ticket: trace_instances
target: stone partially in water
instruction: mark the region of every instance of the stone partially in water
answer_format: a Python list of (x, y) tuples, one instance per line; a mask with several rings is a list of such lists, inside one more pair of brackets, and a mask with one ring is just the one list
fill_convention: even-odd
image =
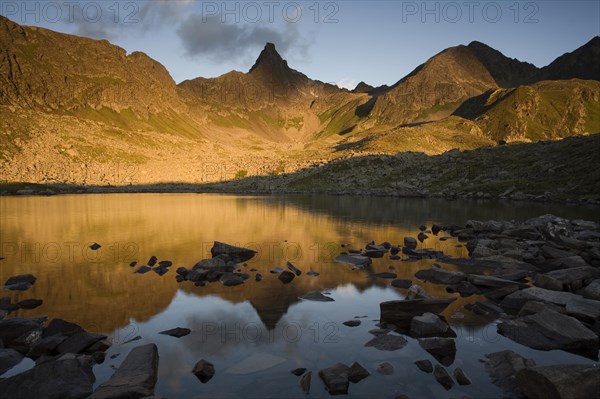
[(368, 370), (367, 370), (361, 365), (357, 362), (355, 362), (349, 367), (348, 372), (348, 377), (349, 381), (353, 383), (357, 383), (371, 375), (370, 374)]
[(158, 364), (159, 358), (157, 348), (155, 344), (148, 344), (133, 348), (120, 366), (110, 379), (99, 386), (89, 399), (128, 398), (140, 398), (153, 395), (158, 375)]
[(343, 324), (349, 327), (356, 327), (361, 325), (361, 321), (359, 320), (350, 320), (342, 323)]
[(327, 302), (334, 301), (334, 299), (330, 297), (323, 295), (321, 292), (315, 291), (304, 294), (298, 298), (305, 300), (323, 302)]
[(300, 385), (302, 389), (306, 394), (310, 394), (311, 381), (312, 373), (310, 370), (309, 372), (303, 375), (300, 381)]
[(221, 242), (215, 241), (211, 250), (211, 255), (214, 257), (218, 255), (227, 255), (231, 257), (234, 261), (239, 262), (244, 262), (249, 260), (255, 256), (257, 252), (253, 250), (245, 248), (234, 246)]
[(454, 339), (450, 338), (422, 338), (418, 340), (421, 347), (429, 353), (444, 366), (450, 366), (454, 362), (456, 351), (456, 347)]
[(295, 274), (291, 272), (287, 271), (284, 271), (279, 274), (278, 278), (282, 283), (287, 284), (291, 282), (295, 277)]
[(536, 364), (533, 359), (526, 359), (512, 351), (508, 350), (497, 352), (485, 355), (487, 359), (485, 363), (485, 367), (487, 372), (490, 376), (492, 383), (500, 387), (504, 392), (506, 397), (522, 397), (523, 394), (517, 382), (516, 377), (517, 372), (525, 368), (534, 367)]
[(7, 279), (5, 283), (5, 289), (16, 291), (23, 291), (27, 290), (32, 287), (36, 280), (36, 277), (31, 274), (25, 274), (13, 276)]
[(37, 299), (27, 299), (19, 302), (16, 304), (22, 309), (33, 309), (38, 307), (42, 305), (43, 304), (43, 300)]
[(189, 334), (190, 334), (191, 330), (187, 328), (186, 328), (177, 327), (172, 329), (159, 332), (159, 334), (167, 335), (178, 338), (185, 336)]
[(433, 374), (438, 383), (444, 387), (444, 389), (449, 390), (455, 385), (454, 381), (452, 379), (446, 370), (446, 369), (436, 364)]
[(427, 312), (420, 316), (416, 316), (411, 320), (410, 331), (410, 336), (420, 338), (431, 337), (456, 337), (456, 333), (450, 328), (448, 324), (435, 314)]
[(70, 354), (57, 359), (40, 363), (31, 369), (0, 381), (0, 394), (1, 398), (22, 399), (40, 398), (49, 399), (79, 399), (88, 398), (92, 392), (95, 379), (89, 356), (77, 356)]
[(504, 321), (497, 325), (499, 333), (521, 344), (535, 349), (546, 350), (559, 349), (596, 359), (599, 347), (598, 336), (574, 318), (545, 308), (541, 312), (511, 320)]
[(19, 363), (20, 363), (24, 356), (24, 355), (17, 351), (13, 349), (9, 348), (2, 348), (0, 351), (0, 375), (1, 375), (8, 370)]
[(141, 266), (132, 273), (136, 274), (144, 274), (152, 270), (152, 268), (145, 265), (143, 265)]
[(356, 255), (341, 254), (335, 258), (335, 261), (349, 264), (353, 265), (359, 268), (362, 268), (368, 265), (373, 261), (368, 256)]
[(411, 287), (412, 283), (413, 282), (409, 279), (394, 279), (391, 283), (392, 286), (398, 288), (402, 288), (407, 289)]
[(585, 399), (597, 397), (600, 392), (600, 368), (594, 365), (577, 365), (570, 364), (562, 365), (542, 366), (522, 369), (518, 371), (516, 377), (518, 385), (527, 398), (536, 399), (556, 398)]
[(287, 266), (290, 271), (296, 274), (296, 276), (300, 276), (302, 273), (302, 271), (295, 266), (290, 262), (287, 262)]
[(432, 373), (433, 371), (433, 366), (430, 360), (418, 360), (413, 363), (421, 370), (427, 373)]
[(420, 270), (415, 273), (415, 277), (419, 278), (421, 280), (431, 282), (437, 284), (443, 284), (448, 285), (457, 284), (462, 281), (467, 279), (467, 274), (460, 272), (454, 272), (442, 269), (443, 268), (435, 266), (429, 269)]
[(325, 384), (326, 388), (330, 395), (337, 395), (344, 394), (344, 395), (348, 393), (349, 382), (348, 375), (349, 367), (342, 363), (337, 363), (333, 365), (319, 370), (319, 375)]
[(91, 333), (83, 331), (75, 334), (64, 341), (57, 347), (57, 353), (81, 353), (89, 347), (99, 341), (106, 339), (107, 337), (106, 335)]
[(306, 368), (297, 368), (290, 371), (291, 373), (297, 376), (300, 376), (306, 372)]
[(192, 371), (192, 372), (203, 384), (206, 383), (214, 376), (215, 372), (214, 365), (210, 362), (206, 360), (202, 359), (197, 362)]
[(471, 384), (471, 380), (469, 379), (461, 368), (456, 368), (454, 371), (454, 377), (458, 384), (461, 385), (469, 385)]

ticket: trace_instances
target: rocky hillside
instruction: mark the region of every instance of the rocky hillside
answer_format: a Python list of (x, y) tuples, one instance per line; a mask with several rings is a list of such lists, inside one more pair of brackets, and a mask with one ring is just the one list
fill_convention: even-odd
[(465, 150), (493, 144), (498, 141), (526, 142), (600, 132), (599, 76), (595, 73), (599, 51), (599, 37), (541, 69), (506, 56), (480, 42), (450, 48), (436, 55), (392, 86), (373, 87), (361, 82), (353, 92), (315, 80), (291, 68), (271, 42), (267, 44), (248, 73), (233, 71), (216, 78), (196, 78), (176, 84), (164, 66), (141, 52), (127, 54), (125, 50), (110, 43), (16, 24), (0, 15), (0, 181), (113, 185), (170, 182), (204, 183), (248, 176), (296, 171), (315, 163), (366, 155), (387, 155), (416, 150), (433, 156), (455, 148)]

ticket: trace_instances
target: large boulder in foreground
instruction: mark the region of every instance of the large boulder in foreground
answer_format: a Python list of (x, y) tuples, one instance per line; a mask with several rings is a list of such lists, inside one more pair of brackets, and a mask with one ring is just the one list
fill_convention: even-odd
[(234, 246), (221, 242), (215, 241), (211, 250), (211, 255), (214, 257), (220, 255), (227, 255), (231, 257), (233, 261), (239, 262), (243, 262), (248, 260), (255, 256), (257, 252), (253, 250), (245, 248)]
[(553, 365), (522, 369), (516, 375), (517, 381), (520, 388), (528, 399), (586, 399), (596, 397), (600, 394), (600, 368), (592, 365)]
[(126, 398), (140, 398), (153, 395), (158, 375), (158, 352), (156, 344), (148, 344), (133, 348), (121, 365), (109, 380), (100, 385), (94, 393), (88, 398), (93, 399)]
[(550, 309), (545, 309), (540, 312), (512, 320), (503, 321), (498, 326), (498, 332), (503, 335), (519, 343), (535, 349), (544, 350), (559, 349), (596, 359), (599, 348), (598, 336), (575, 318), (556, 312)]
[(0, 381), (0, 398), (5, 399), (80, 399), (87, 398), (92, 392), (95, 379), (89, 357), (71, 354), (67, 354), (58, 359), (41, 363), (29, 370), (9, 378)]

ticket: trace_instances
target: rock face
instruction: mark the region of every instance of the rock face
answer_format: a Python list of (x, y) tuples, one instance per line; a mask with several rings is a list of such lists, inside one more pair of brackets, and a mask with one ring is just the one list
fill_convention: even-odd
[(41, 363), (29, 370), (9, 378), (0, 381), (0, 397), (8, 399), (29, 399), (33, 398), (48, 399), (80, 399), (87, 398), (92, 392), (95, 379), (88, 356), (64, 355), (58, 359)]
[(554, 366), (545, 366), (522, 369), (518, 372), (516, 377), (520, 388), (527, 398), (536, 399), (585, 399), (597, 397), (600, 392), (600, 368), (592, 365), (556, 365)]
[(195, 376), (203, 383), (207, 382), (214, 376), (215, 372), (214, 365), (210, 362), (203, 359), (197, 362), (192, 371)]
[(158, 376), (158, 362), (159, 358), (157, 348), (155, 344), (149, 344), (133, 348), (118, 369), (109, 380), (100, 385), (89, 399), (128, 398), (140, 398), (153, 395)]
[(512, 320), (504, 321), (498, 325), (498, 332), (517, 342), (535, 349), (546, 350), (559, 349), (579, 354), (596, 359), (599, 347), (598, 336), (574, 318), (549, 309), (545, 309), (538, 313)]

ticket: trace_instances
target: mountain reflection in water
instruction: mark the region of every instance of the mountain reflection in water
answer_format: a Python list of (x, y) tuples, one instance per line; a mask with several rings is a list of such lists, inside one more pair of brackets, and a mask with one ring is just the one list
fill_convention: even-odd
[[(462, 224), (469, 219), (525, 219), (549, 212), (568, 218), (593, 218), (592, 209), (545, 204), (526, 204), (413, 199), (312, 196), (244, 196), (205, 194), (117, 194), (0, 198), (0, 264), (0, 281), (16, 274), (32, 273), (39, 279), (28, 292), (3, 292), (15, 302), (30, 298), (44, 299), (43, 306), (33, 310), (20, 310), (10, 316), (45, 316), (73, 321), (90, 331), (109, 333), (114, 343), (108, 354), (120, 353), (117, 363), (135, 343), (124, 343), (140, 334), (139, 343), (157, 342), (161, 355), (158, 391), (167, 396), (182, 395), (198, 383), (189, 370), (200, 357), (213, 357), (218, 373), (252, 356), (267, 352), (285, 359), (284, 368), (316, 366), (359, 358), (369, 365), (390, 355), (362, 347), (379, 317), (379, 302), (403, 298), (407, 290), (390, 287), (390, 280), (375, 277), (373, 273), (394, 272), (400, 278), (415, 280), (414, 272), (431, 266), (432, 260), (412, 262), (389, 260), (389, 253), (363, 270), (353, 270), (352, 266), (332, 261), (348, 244), (361, 249), (368, 242), (400, 244), (405, 236), (417, 236), (420, 224)], [(258, 249), (259, 254), (240, 270), (252, 276), (242, 286), (228, 287), (217, 282), (201, 287), (175, 281), (175, 268), (182, 266), (189, 268), (209, 255), (214, 240)], [(485, 334), (499, 342), (492, 321), (462, 309), (464, 304), (482, 299), (475, 296), (454, 301), (443, 314), (462, 337)], [(161, 277), (154, 273), (133, 274), (132, 260), (144, 265), (152, 255), (174, 262), (170, 272)], [(419, 247), (436, 249), (454, 257), (466, 256), (466, 250), (453, 238), (443, 241), (432, 235)], [(268, 271), (277, 266), (284, 268), (288, 260), (304, 271), (286, 286)], [(310, 291), (328, 291), (336, 301), (325, 303), (302, 301), (298, 297)], [(157, 333), (177, 326), (191, 328), (192, 335), (178, 339)], [(198, 391), (203, 393), (231, 391), (226, 382), (215, 380)], [(267, 376), (259, 387), (252, 386), (254, 396), (273, 396)], [(421, 284), (432, 296), (458, 296), (446, 293), (444, 285)], [(108, 365), (96, 366), (97, 384), (102, 382), (113, 372)], [(242, 392), (254, 380), (242, 374), (236, 377), (236, 392)], [(361, 315), (362, 326), (352, 329), (340, 323)], [(418, 346), (411, 343), (400, 352), (412, 361)], [(284, 390), (287, 383), (274, 376), (272, 383)], [(87, 247), (94, 241), (103, 246), (95, 252)], [(472, 357), (490, 352), (487, 348), (480, 353), (469, 346)], [(254, 280), (255, 269), (265, 277), (260, 283)], [(317, 278), (306, 274), (310, 270), (321, 273)], [(430, 387), (428, 392), (435, 395), (439, 387)], [(456, 266), (444, 265), (449, 270), (459, 270)], [(412, 375), (412, 368), (403, 372)], [(533, 350), (523, 349), (525, 355)], [(468, 393), (477, 396), (477, 390)]]

